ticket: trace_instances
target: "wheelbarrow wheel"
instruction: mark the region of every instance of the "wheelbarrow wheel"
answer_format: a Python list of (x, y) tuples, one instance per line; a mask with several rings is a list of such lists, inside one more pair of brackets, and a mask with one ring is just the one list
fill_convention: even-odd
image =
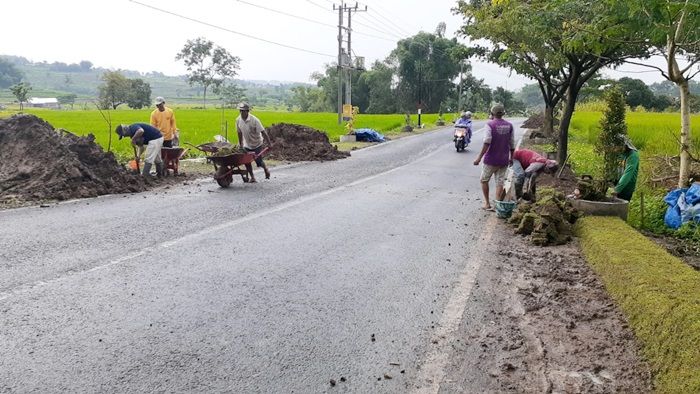
[(219, 166), (215, 178), (220, 187), (225, 188), (229, 186), (232, 182), (232, 176), (231, 174), (225, 175), (229, 170), (230, 169), (225, 166)]

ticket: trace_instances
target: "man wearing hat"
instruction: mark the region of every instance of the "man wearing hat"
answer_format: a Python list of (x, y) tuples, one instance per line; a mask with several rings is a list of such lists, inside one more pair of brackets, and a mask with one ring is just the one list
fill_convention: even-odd
[(132, 145), (138, 148), (139, 153), (145, 143), (147, 146), (145, 154), (143, 170), (142, 172), (143, 176), (150, 176), (150, 171), (154, 162), (156, 166), (156, 172), (158, 176), (163, 175), (163, 162), (161, 156), (161, 149), (163, 145), (164, 137), (158, 129), (148, 124), (142, 123), (137, 123), (129, 125), (123, 124), (117, 126), (116, 131), (120, 140), (124, 137), (130, 137)]
[(621, 139), (623, 142), (623, 153), (622, 153), (624, 164), (621, 170), (621, 176), (614, 189), (613, 196), (629, 201), (632, 197), (633, 193), (635, 190), (639, 167), (639, 153), (628, 136), (624, 135), (620, 135)]
[[(536, 188), (536, 179), (540, 173), (544, 173), (551, 174), (557, 171), (558, 167), (558, 163), (553, 160), (549, 160), (535, 152), (527, 149), (517, 149), (513, 155), (513, 162), (512, 167), (514, 179), (515, 193), (517, 198), (524, 198), (529, 200), (534, 199)], [(526, 189), (527, 194), (523, 195), (523, 189), (526, 179), (528, 180), (528, 186)]]
[(172, 109), (166, 107), (164, 98), (159, 96), (155, 101), (156, 109), (151, 113), (150, 120), (151, 125), (157, 128), (163, 135), (164, 139), (163, 146), (170, 148), (173, 147), (173, 140), (177, 131), (175, 117)]
[[(243, 102), (238, 105), (240, 114), (236, 119), (236, 128), (238, 136), (238, 141), (242, 148), (249, 152), (253, 152), (257, 154), (261, 152), (265, 141), (271, 148), (272, 142), (267, 132), (258, 118), (250, 114), (250, 107), (248, 103)], [(270, 172), (261, 157), (257, 157), (256, 162), (257, 166), (263, 168), (266, 179), (270, 179)], [(256, 182), (251, 164), (246, 164), (246, 168), (250, 176), (250, 183)]]
[(484, 198), (484, 205), (481, 207), (486, 210), (493, 210), (490, 203), (489, 194), (489, 182), (492, 176), (495, 176), (496, 186), (496, 200), (503, 200), (505, 197), (504, 185), (507, 168), (512, 161), (515, 148), (514, 132), (513, 125), (509, 122), (503, 119), (505, 111), (503, 104), (495, 104), (490, 111), (493, 116), (492, 120), (488, 121), (484, 129), (484, 143), (481, 151), (473, 163), (478, 166), (483, 158), (484, 162), (480, 179)]
[(455, 123), (455, 128), (465, 128), (467, 131), (467, 144), (471, 143), (472, 131), (472, 119), (471, 121), (472, 114), (469, 110), (461, 113), (461, 115)]

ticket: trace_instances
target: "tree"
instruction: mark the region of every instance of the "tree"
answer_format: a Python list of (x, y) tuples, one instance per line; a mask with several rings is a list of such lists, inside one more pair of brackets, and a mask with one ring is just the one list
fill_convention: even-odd
[(131, 83), (124, 75), (117, 71), (106, 71), (102, 76), (103, 83), (98, 88), (99, 93), (98, 98), (99, 105), (101, 109), (115, 109), (120, 105), (128, 102)]
[(151, 89), (150, 85), (141, 79), (128, 79), (129, 86), (129, 90), (127, 94), (126, 102), (129, 107), (135, 109), (139, 109), (150, 106), (151, 100)]
[(77, 96), (76, 94), (67, 94), (65, 95), (61, 95), (57, 97), (59, 104), (64, 105), (70, 105), (72, 110)]
[(641, 2), (620, 2), (608, 0), (606, 5), (614, 10), (618, 7), (624, 7), (615, 11), (625, 14), (628, 26), (644, 33), (647, 40), (649, 54), (656, 55), (662, 55), (666, 60), (666, 69), (647, 64), (642, 65), (658, 69), (664, 77), (676, 85), (680, 94), (681, 132), (680, 130), (680, 165), (678, 187), (686, 187), (689, 183), (691, 155), (691, 119), (690, 115), (691, 97), (689, 81), (695, 77), (700, 71), (700, 2), (687, 0), (652, 0)]
[(521, 101), (514, 98), (514, 93), (507, 90), (502, 87), (497, 87), (492, 93), (492, 98), (493, 102), (501, 103), (505, 106), (506, 111), (512, 114), (524, 112), (525, 108), (525, 104)]
[(394, 73), (394, 67), (390, 62), (385, 60), (384, 62), (376, 61), (368, 72), (363, 73), (361, 77), (364, 81), (369, 91), (368, 105), (364, 112), (377, 114), (396, 113), (398, 109), (393, 87)]
[(219, 91), (219, 94), (225, 106), (233, 107), (237, 104), (245, 99), (245, 89), (235, 84), (231, 83), (221, 87)]
[(617, 180), (617, 174), (621, 150), (619, 148), (623, 146), (624, 138), (627, 134), (627, 129), (625, 121), (625, 98), (618, 86), (614, 86), (606, 91), (605, 97), (607, 106), (600, 123), (601, 129), (596, 146), (596, 150), (599, 156), (603, 158), (604, 166), (604, 180), (613, 183)]
[(31, 92), (32, 88), (30, 84), (26, 82), (21, 82), (17, 84), (10, 87), (10, 90), (17, 99), (20, 105), (20, 110), (23, 110), (23, 103), (29, 99), (29, 93)]
[(424, 32), (421, 32), (413, 36), (399, 41), (390, 56), (396, 59), (397, 65), (396, 73), (399, 81), (397, 88), (400, 110), (414, 110), (417, 105), (421, 105), (425, 111), (438, 111), (444, 99), (454, 92), (455, 85), (453, 81), (460, 71), (460, 63), (452, 54), (460, 45), (455, 38), (451, 39), (442, 38), (437, 35)]
[(93, 63), (89, 61), (85, 60), (84, 60), (79, 63), (79, 66), (82, 72), (87, 72), (91, 70), (93, 66)]
[(646, 109), (652, 109), (654, 106), (654, 94), (651, 90), (642, 80), (624, 77), (617, 81), (621, 92), (625, 98), (626, 104), (632, 108), (642, 106)]
[(232, 55), (225, 49), (219, 46), (215, 46), (213, 42), (201, 37), (193, 40), (188, 40), (183, 48), (176, 56), (176, 60), (183, 60), (188, 71), (187, 78), (188, 82), (191, 86), (196, 85), (202, 85), (204, 94), (204, 107), (206, 107), (206, 96), (208, 88), (212, 86), (215, 93), (218, 91), (220, 86), (229, 78), (235, 77), (239, 68), (240, 58)]
[[(640, 32), (633, 29), (621, 28), (625, 17), (611, 12), (598, 2), (582, 0), (537, 0), (525, 1), (505, 0), (489, 2), (459, 0), (457, 9), (466, 17), (462, 32), (473, 40), (485, 39), (491, 43), (490, 47), (474, 46), (472, 53), (535, 79), (540, 87), (545, 104), (545, 131), (553, 131), (554, 109), (560, 102), (564, 104), (559, 125), (558, 144), (558, 160), (563, 163), (568, 153), (568, 130), (579, 92), (586, 82), (597, 74), (602, 67), (616, 66), (626, 59), (643, 55), (643, 41), (636, 39)], [(600, 40), (601, 33), (610, 39)]]
[(17, 69), (13, 63), (0, 57), (0, 88), (4, 89), (21, 82), (23, 76), (22, 72)]

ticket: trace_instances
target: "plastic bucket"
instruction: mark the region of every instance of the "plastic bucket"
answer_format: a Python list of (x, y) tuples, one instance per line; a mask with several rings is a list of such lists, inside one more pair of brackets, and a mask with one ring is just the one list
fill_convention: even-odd
[(498, 217), (501, 218), (506, 219), (511, 216), (514, 209), (517, 204), (513, 201), (501, 201), (495, 200), (495, 209)]

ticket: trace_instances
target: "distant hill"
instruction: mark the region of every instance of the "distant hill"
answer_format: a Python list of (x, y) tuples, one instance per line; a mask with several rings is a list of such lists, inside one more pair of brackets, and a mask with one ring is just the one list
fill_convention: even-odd
[[(78, 102), (94, 99), (97, 95), (99, 85), (103, 83), (101, 76), (106, 71), (115, 71), (95, 66), (89, 61), (70, 64), (59, 62), (50, 63), (46, 62), (32, 62), (23, 57), (7, 55), (0, 55), (1, 58), (11, 62), (22, 72), (24, 79), (32, 85), (32, 95), (39, 97), (48, 96), (52, 97), (72, 93), (78, 95)], [(168, 103), (191, 104), (196, 104), (202, 100), (202, 92), (201, 88), (190, 86), (186, 81), (186, 76), (168, 76), (158, 72), (143, 73), (130, 70), (118, 70), (128, 78), (140, 78), (150, 85), (153, 97), (158, 96), (166, 97)], [(304, 83), (277, 81), (256, 81), (236, 80), (236, 84), (245, 89), (246, 98), (254, 105), (273, 108), (285, 106), (292, 94), (291, 90), (294, 86), (309, 85)], [(3, 89), (0, 93), (0, 101), (10, 101), (14, 99), (8, 89)], [(217, 99), (208, 91), (207, 101)]]

